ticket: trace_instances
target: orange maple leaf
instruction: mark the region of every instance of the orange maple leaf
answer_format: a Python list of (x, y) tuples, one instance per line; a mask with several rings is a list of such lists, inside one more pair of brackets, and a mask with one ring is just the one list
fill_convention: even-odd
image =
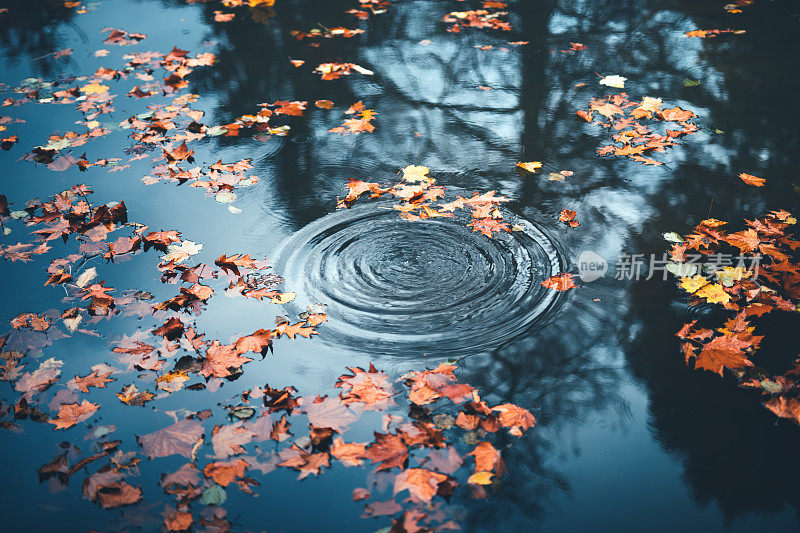
[(766, 179), (755, 176), (750, 174), (744, 173), (740, 173), (739, 176), (740, 179), (747, 184), (758, 187), (763, 187), (766, 183)]
[(58, 416), (55, 418), (48, 420), (48, 422), (55, 425), (55, 429), (66, 429), (89, 418), (95, 412), (99, 409), (99, 405), (83, 400), (80, 404), (76, 403), (70, 404), (63, 404), (60, 406)]
[(548, 289), (552, 289), (560, 291), (565, 291), (569, 289), (579, 287), (575, 284), (573, 275), (569, 273), (562, 273), (549, 277), (540, 284)]
[(695, 368), (700, 369), (708, 370), (722, 375), (724, 367), (734, 371), (754, 365), (743, 351), (754, 343), (729, 335), (722, 335), (715, 338), (703, 346), (699, 354), (696, 355)]
[(426, 502), (430, 502), (437, 492), (439, 484), (447, 479), (446, 475), (421, 468), (410, 468), (401, 472), (395, 479), (393, 493), (394, 494), (407, 489), (412, 497)]

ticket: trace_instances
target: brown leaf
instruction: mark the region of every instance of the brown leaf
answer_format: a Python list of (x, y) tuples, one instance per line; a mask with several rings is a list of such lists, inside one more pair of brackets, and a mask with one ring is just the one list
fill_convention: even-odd
[(137, 441), (141, 446), (150, 459), (158, 457), (164, 457), (176, 454), (191, 458), (192, 450), (197, 442), (202, 438), (204, 431), (202, 423), (196, 420), (184, 419), (170, 426), (146, 435), (136, 437)]
[(438, 473), (422, 468), (410, 468), (401, 472), (395, 479), (393, 493), (396, 494), (401, 491), (407, 489), (411, 496), (429, 503), (436, 494), (439, 484), (447, 479), (446, 475)]
[(64, 404), (60, 406), (58, 417), (52, 419), (47, 422), (55, 425), (55, 429), (66, 429), (73, 426), (79, 422), (84, 421), (90, 417), (99, 409), (99, 405), (83, 400), (80, 404), (76, 403), (72, 404)]
[(208, 478), (212, 479), (219, 485), (225, 487), (239, 478), (243, 477), (245, 470), (251, 465), (243, 459), (238, 459), (234, 461), (209, 463), (204, 469), (204, 475)]

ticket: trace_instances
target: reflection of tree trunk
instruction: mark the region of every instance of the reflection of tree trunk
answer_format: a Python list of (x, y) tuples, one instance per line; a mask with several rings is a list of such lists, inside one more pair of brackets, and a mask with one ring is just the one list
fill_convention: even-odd
[(530, 44), (523, 46), (524, 53), (521, 68), (523, 75), (523, 81), (520, 93), (520, 102), (525, 112), (521, 141), (524, 149), (524, 154), (520, 154), (521, 160), (530, 160), (535, 159), (534, 155), (543, 153), (544, 144), (540, 129), (540, 113), (545, 110), (542, 104), (545, 94), (545, 75), (548, 57), (547, 45), (545, 39), (547, 35), (547, 25), (550, 18), (550, 2), (532, 2), (522, 8), (520, 14), (522, 21), (521, 33)]
[[(50, 76), (64, 68), (63, 58), (60, 62), (48, 55), (63, 47), (59, 42), (59, 30), (75, 16), (75, 10), (63, 7), (54, 2), (31, 2), (24, 0), (10, 0), (2, 3), (2, 7), (10, 10), (0, 17), (0, 46), (6, 59), (16, 62), (24, 58), (29, 64), (30, 71), (40, 73), (44, 76)], [(6, 79), (2, 82), (13, 84), (19, 81)], [(80, 33), (80, 29), (73, 25), (74, 29)]]

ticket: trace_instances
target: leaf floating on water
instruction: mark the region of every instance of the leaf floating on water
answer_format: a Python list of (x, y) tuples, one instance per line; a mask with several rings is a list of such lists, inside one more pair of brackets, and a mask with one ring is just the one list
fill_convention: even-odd
[(552, 276), (541, 283), (541, 285), (549, 289), (553, 289), (559, 291), (565, 291), (569, 289), (579, 287), (575, 284), (573, 275), (569, 273), (564, 273)]
[(64, 404), (60, 406), (57, 417), (48, 421), (55, 425), (55, 429), (66, 429), (71, 427), (80, 422), (84, 421), (93, 415), (99, 409), (99, 405), (83, 400), (80, 404), (76, 403), (72, 404)]
[(627, 81), (627, 78), (617, 75), (609, 75), (602, 78), (599, 82), (599, 84), (604, 85), (615, 88), (625, 88), (625, 81)]
[(573, 171), (563, 170), (558, 172), (552, 172), (548, 173), (548, 181), (564, 181), (565, 178), (573, 175)]
[(740, 173), (739, 176), (740, 179), (747, 184), (752, 186), (761, 187), (765, 186), (766, 182), (766, 179), (755, 176), (750, 174), (744, 173)]
[(271, 302), (275, 304), (284, 304), (289, 302), (295, 299), (297, 293), (291, 292), (282, 293), (272, 297)]
[(203, 492), (200, 501), (205, 505), (221, 505), (227, 501), (227, 495), (225, 489), (218, 484), (214, 484)]
[(559, 217), (559, 221), (563, 222), (569, 226), (574, 228), (580, 226), (580, 224), (575, 218), (577, 214), (575, 210), (563, 209), (560, 213)]
[(515, 165), (519, 168), (530, 173), (534, 173), (542, 167), (542, 163), (538, 161), (534, 161), (532, 162), (519, 162)]
[(222, 203), (232, 203), (237, 199), (237, 195), (235, 193), (228, 191), (221, 191), (215, 195), (215, 201)]
[(492, 482), (492, 477), (495, 475), (491, 472), (483, 471), (473, 473), (468, 479), (467, 482), (473, 484), (486, 485), (490, 485)]
[(678, 233), (674, 232), (667, 232), (662, 234), (663, 237), (666, 241), (676, 243), (681, 243), (685, 242), (684, 240)]

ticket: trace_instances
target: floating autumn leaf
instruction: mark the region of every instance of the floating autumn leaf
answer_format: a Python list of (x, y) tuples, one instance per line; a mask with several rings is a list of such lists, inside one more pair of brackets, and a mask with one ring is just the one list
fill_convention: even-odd
[(205, 476), (224, 488), (239, 478), (243, 477), (246, 469), (251, 465), (243, 459), (238, 459), (226, 462), (215, 462), (207, 464), (203, 471)]
[(341, 433), (347, 425), (355, 421), (359, 417), (345, 405), (339, 397), (328, 397), (323, 400), (318, 402), (314, 402), (303, 407), (308, 417), (309, 421), (314, 427), (321, 428), (330, 428), (337, 432)]
[(397, 435), (377, 433), (374, 434), (375, 439), (367, 448), (365, 457), (369, 459), (374, 463), (379, 463), (376, 470), (390, 469), (394, 467), (401, 467), (408, 457), (408, 448), (401, 437)]
[(765, 407), (774, 413), (779, 417), (784, 418), (792, 418), (795, 422), (800, 423), (800, 401), (794, 398), (787, 398), (786, 396), (781, 395), (772, 398), (765, 403)]
[(475, 472), (484, 471), (493, 471), (497, 462), (500, 458), (500, 452), (496, 449), (488, 442), (480, 442), (471, 452), (466, 455), (475, 457)]
[(514, 404), (507, 403), (492, 408), (492, 411), (497, 411), (500, 413), (499, 422), (501, 426), (511, 428), (509, 432), (513, 435), (517, 436), (521, 436), (523, 431), (533, 427), (535, 423), (535, 419), (531, 413), (527, 410)]
[(271, 343), (271, 331), (266, 329), (260, 329), (249, 335), (239, 338), (234, 344), (234, 350), (240, 354), (250, 351), (257, 353), (265, 354)]
[(698, 289), (694, 294), (699, 297), (704, 298), (709, 303), (726, 303), (731, 300), (731, 296), (726, 292), (721, 284), (715, 283), (709, 283)]
[(516, 167), (521, 169), (530, 173), (534, 173), (542, 167), (542, 163), (538, 161), (534, 161), (530, 162), (520, 162), (516, 163)]
[(304, 320), (295, 324), (291, 325), (288, 323), (284, 323), (277, 326), (275, 330), (273, 330), (275, 338), (279, 338), (283, 335), (287, 335), (290, 339), (294, 340), (296, 334), (309, 339), (312, 334), (317, 334), (316, 330), (310, 327), (303, 327), (307, 324)]
[[(158, 377), (156, 381), (159, 389), (169, 392), (178, 392), (189, 379), (185, 372), (180, 372), (172, 371)], [(124, 403), (130, 403), (129, 401)]]
[(366, 443), (345, 443), (341, 437), (336, 437), (333, 441), (330, 452), (337, 460), (346, 466), (360, 466), (366, 455)]
[(429, 175), (429, 168), (424, 166), (414, 165), (408, 165), (402, 169), (403, 177), (404, 180), (410, 183), (426, 182), (430, 181)]
[(122, 391), (117, 393), (117, 398), (123, 403), (130, 405), (137, 405), (141, 406), (150, 401), (155, 397), (152, 392), (144, 391), (139, 393), (139, 389), (133, 383), (122, 388)]
[(548, 181), (564, 181), (565, 178), (573, 175), (573, 171), (563, 170), (558, 172), (552, 172), (548, 173)]
[(476, 472), (468, 478), (468, 483), (474, 484), (485, 485), (490, 485), (492, 482), (493, 472), (482, 471), (480, 472)]
[(236, 13), (223, 13), (222, 11), (216, 10), (214, 13), (214, 20), (217, 22), (228, 22), (234, 19)]
[(746, 33), (745, 30), (736, 30), (726, 29), (722, 30), (716, 29), (709, 30), (693, 30), (685, 33), (684, 36), (689, 37), (698, 37), (700, 38), (715, 37), (721, 34), (729, 33), (734, 34), (742, 34)]
[(142, 492), (140, 487), (135, 487), (123, 481), (100, 487), (97, 492), (97, 501), (102, 509), (106, 509), (119, 507), (128, 505), (132, 505), (138, 502), (142, 499)]
[(679, 107), (669, 109), (665, 109), (658, 111), (659, 116), (664, 120), (669, 121), (685, 121), (696, 116), (694, 113), (688, 110), (685, 110)]
[(624, 88), (627, 78), (617, 75), (608, 75), (599, 80), (599, 84), (604, 85), (615, 88)]
[(327, 100), (316, 100), (315, 102), (315, 106), (322, 109), (331, 109), (334, 105), (333, 101)]
[(550, 277), (541, 283), (541, 285), (549, 289), (553, 289), (559, 291), (565, 291), (569, 289), (579, 287), (575, 284), (573, 275), (569, 273), (562, 273)]
[(167, 531), (176, 532), (188, 530), (192, 526), (193, 520), (192, 514), (190, 512), (182, 511), (174, 511), (165, 517), (164, 524), (167, 530)]
[(95, 94), (104, 93), (109, 90), (109, 86), (96, 83), (91, 83), (81, 87), (80, 91), (89, 94)]
[(371, 497), (371, 493), (367, 489), (361, 488), (353, 489), (353, 501), (368, 499)]
[(199, 420), (185, 419), (169, 426), (149, 434), (135, 437), (149, 458), (164, 457), (176, 454), (191, 458), (192, 452), (198, 441), (202, 439), (204, 429), (202, 424)]
[(282, 293), (272, 297), (271, 299), (271, 303), (278, 304), (284, 304), (289, 302), (295, 299), (297, 293), (291, 292)]
[(321, 80), (334, 80), (346, 75), (350, 75), (352, 70), (365, 75), (373, 75), (373, 72), (354, 63), (332, 63), (323, 63), (316, 67), (314, 71), (321, 74)]
[(466, 224), (473, 229), (473, 232), (479, 232), (484, 235), (491, 238), (494, 233), (510, 231), (510, 227), (507, 223), (491, 218), (477, 218)]
[(700, 275), (696, 275), (691, 277), (685, 277), (681, 278), (679, 285), (687, 292), (691, 294), (695, 293), (701, 288), (709, 283), (709, 280), (704, 276)]
[(205, 357), (202, 368), (198, 374), (208, 377), (212, 376), (217, 377), (226, 377), (231, 375), (231, 371), (239, 368), (245, 363), (252, 361), (253, 359), (239, 355), (234, 345), (223, 345), (215, 340), (211, 344), (206, 351)]
[(743, 350), (748, 348), (754, 344), (750, 341), (741, 339), (739, 336), (729, 335), (723, 335), (714, 338), (704, 345), (700, 353), (696, 355), (695, 368), (700, 369), (708, 370), (722, 375), (724, 367), (734, 371), (754, 365), (748, 358)]
[(335, 386), (343, 388), (342, 399), (345, 404), (357, 402), (363, 402), (368, 410), (382, 410), (394, 404), (392, 397), (395, 391), (388, 376), (384, 373), (379, 371), (370, 365), (369, 371), (356, 367), (350, 367), (351, 375), (341, 375)]
[(290, 63), (295, 67), (298, 68), (305, 64), (305, 60), (300, 60), (290, 59)]
[(79, 377), (77, 374), (74, 379), (67, 383), (68, 388), (73, 389), (77, 389), (85, 393), (89, 392), (88, 387), (106, 388), (106, 383), (116, 380), (109, 378), (112, 372), (101, 372), (97, 370), (84, 377)]
[(744, 173), (740, 173), (739, 176), (740, 179), (747, 184), (758, 187), (763, 187), (766, 183), (766, 179), (754, 176), (750, 174)]
[(575, 220), (576, 215), (576, 211), (567, 209), (563, 209), (560, 213), (559, 217), (559, 221), (563, 222), (571, 227), (575, 227), (580, 226), (579, 222)]
[(372, 121), (377, 114), (374, 110), (365, 108), (363, 102), (357, 101), (344, 113), (348, 115), (358, 114), (358, 118), (347, 118), (341, 126), (332, 128), (327, 131), (342, 134), (359, 134), (363, 132), (370, 133), (374, 131), (375, 127)]
[(55, 429), (66, 429), (73, 426), (78, 423), (84, 421), (93, 415), (99, 409), (99, 405), (83, 400), (80, 404), (76, 403), (70, 404), (64, 404), (60, 406), (58, 416), (48, 421), (50, 423), (55, 425)]
[(180, 161), (185, 160), (193, 156), (195, 150), (189, 150), (184, 140), (179, 146), (171, 151), (164, 149), (163, 151), (168, 161)]
[(282, 458), (286, 458), (277, 466), (283, 466), (293, 468), (300, 471), (299, 479), (303, 479), (312, 474), (319, 475), (322, 468), (330, 465), (329, 454), (324, 452), (310, 454), (295, 445), (290, 449), (282, 453)]
[(393, 492), (395, 495), (403, 490), (408, 490), (411, 496), (425, 502), (430, 502), (437, 492), (439, 484), (447, 479), (446, 475), (435, 472), (422, 468), (410, 468), (403, 471), (395, 477)]

